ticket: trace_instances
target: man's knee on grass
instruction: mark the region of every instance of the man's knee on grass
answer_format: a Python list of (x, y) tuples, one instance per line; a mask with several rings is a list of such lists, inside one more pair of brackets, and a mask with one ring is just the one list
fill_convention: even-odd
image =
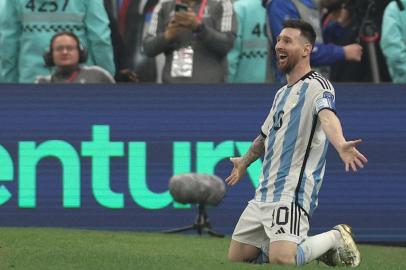
[(228, 260), (232, 262), (242, 262), (243, 260), (243, 256), (237, 252), (233, 250), (230, 248), (228, 252)]
[(230, 249), (228, 253), (228, 260), (232, 262), (251, 262), (257, 258), (259, 254), (259, 252), (254, 254), (245, 252), (243, 250), (239, 251), (233, 250)]
[(234, 262), (249, 262), (253, 260), (258, 257), (259, 253), (259, 249), (253, 246), (245, 244), (240, 243), (236, 241), (232, 240), (229, 247), (228, 256), (229, 261)]
[(279, 241), (271, 243), (269, 251), (269, 259), (272, 264), (291, 265), (296, 265), (296, 256), (297, 244), (289, 241)]
[(270, 258), (270, 263), (274, 264), (287, 265), (296, 265), (296, 256), (295, 254), (293, 255), (289, 253), (285, 253), (281, 252), (283, 253), (271, 254), (270, 255), (269, 260)]

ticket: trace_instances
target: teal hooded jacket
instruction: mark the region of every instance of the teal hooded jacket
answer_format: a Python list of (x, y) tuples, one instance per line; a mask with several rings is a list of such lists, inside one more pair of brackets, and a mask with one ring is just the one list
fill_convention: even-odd
[[(406, 10), (401, 11), (395, 1), (391, 1), (386, 8), (383, 16), (382, 33), (380, 44), (382, 51), (385, 56), (389, 71), (393, 82), (396, 83), (406, 83)], [(406, 0), (402, 0), (403, 5), (406, 6)]]
[(58, 32), (65, 31), (74, 32), (80, 39), (83, 46), (88, 49), (89, 55), (87, 64), (100, 66), (114, 75), (115, 70), (109, 25), (109, 21), (102, 0), (0, 0), (0, 46), (0, 82), (13, 83), (33, 83), (38, 75), (50, 75), (50, 69), (44, 66), (43, 55), (45, 51), (49, 49), (49, 44), (52, 36)]
[(233, 83), (262, 83), (266, 82), (267, 63), (269, 55), (268, 54), (268, 42), (266, 24), (266, 11), (262, 5), (260, 0), (236, 0), (233, 5), (238, 22), (238, 30), (233, 49), (228, 54), (228, 82)]

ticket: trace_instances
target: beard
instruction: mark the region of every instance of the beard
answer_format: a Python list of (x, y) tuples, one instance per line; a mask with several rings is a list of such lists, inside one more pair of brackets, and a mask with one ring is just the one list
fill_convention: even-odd
[(290, 61), (289, 60), (286, 64), (282, 65), (281, 65), (278, 60), (278, 69), (284, 73), (287, 74), (289, 74), (292, 70), (294, 66), (294, 64)]
[[(292, 55), (290, 56), (288, 56), (286, 60), (283, 60), (281, 61), (278, 57), (277, 62), (277, 66), (279, 70), (286, 74), (289, 74), (294, 68), (298, 62), (298, 58)], [(282, 62), (286, 62), (282, 64), (281, 62)]]

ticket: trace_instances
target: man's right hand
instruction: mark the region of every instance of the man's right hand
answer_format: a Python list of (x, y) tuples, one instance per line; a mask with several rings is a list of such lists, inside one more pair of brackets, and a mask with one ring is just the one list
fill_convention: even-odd
[(168, 41), (172, 41), (178, 37), (180, 33), (181, 33), (186, 30), (184, 27), (180, 26), (177, 22), (172, 19), (166, 28), (164, 34), (165, 39)]
[(230, 160), (233, 164), (234, 166), (232, 171), (230, 175), (225, 180), (225, 181), (228, 185), (232, 186), (239, 182), (246, 172), (246, 166), (243, 161), (241, 157), (233, 157), (235, 158), (230, 158)]
[(357, 61), (357, 62), (361, 61), (362, 54), (363, 52), (363, 48), (358, 44), (354, 43), (354, 44), (347, 45), (343, 47), (346, 61)]

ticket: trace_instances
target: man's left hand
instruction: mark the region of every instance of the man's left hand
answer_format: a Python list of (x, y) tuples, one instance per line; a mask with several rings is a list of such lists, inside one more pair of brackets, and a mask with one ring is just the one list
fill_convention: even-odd
[(340, 148), (339, 154), (341, 158), (345, 165), (345, 169), (347, 173), (351, 168), (355, 173), (359, 168), (363, 168), (366, 163), (368, 162), (367, 158), (356, 149), (356, 146), (360, 144), (363, 141), (360, 139), (352, 141), (348, 141), (342, 144)]

